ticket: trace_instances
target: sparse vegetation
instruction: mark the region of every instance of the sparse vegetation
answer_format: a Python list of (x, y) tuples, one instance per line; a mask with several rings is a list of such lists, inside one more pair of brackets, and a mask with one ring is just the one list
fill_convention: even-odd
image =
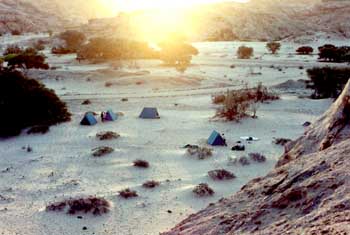
[(106, 200), (104, 198), (100, 198), (93, 196), (89, 196), (91, 197), (83, 198), (71, 199), (65, 200), (51, 204), (46, 207), (46, 211), (50, 211), (59, 212), (64, 211), (68, 214), (75, 215), (73, 214), (80, 213), (86, 213), (84, 214), (90, 213), (94, 215), (100, 215), (105, 214), (109, 212), (110, 203)]
[(202, 183), (200, 184), (193, 189), (193, 193), (198, 196), (201, 197), (207, 196), (211, 196), (215, 193), (213, 189), (208, 186), (208, 184), (204, 183)]
[[(53, 90), (48, 89), (42, 84), (36, 80), (28, 78), (18, 71), (10, 71), (2, 69), (0, 71), (0, 110), (4, 114), (0, 116), (0, 137), (7, 137), (19, 135), (22, 129), (33, 126), (44, 125), (49, 126), (68, 121), (70, 120), (71, 116), (67, 109), (66, 104), (61, 101), (54, 92)], [(23, 116), (25, 113), (25, 119)]]
[(137, 192), (128, 188), (120, 191), (119, 192), (119, 196), (125, 199), (134, 198), (134, 197), (138, 197), (138, 196)]
[(337, 47), (331, 44), (327, 44), (318, 48), (319, 52), (319, 60), (322, 61), (334, 62), (339, 63), (346, 62), (350, 62), (350, 48), (349, 46), (345, 46)]
[(138, 159), (139, 160), (135, 160), (133, 163), (133, 164), (135, 167), (144, 168), (149, 168), (150, 165), (148, 161), (147, 163), (147, 161)]
[(104, 140), (110, 140), (117, 139), (121, 136), (118, 133), (110, 131), (106, 131), (108, 132), (101, 132), (96, 134), (96, 136), (99, 140), (103, 141)]
[(315, 68), (307, 70), (308, 77), (311, 79), (308, 82), (307, 87), (314, 90), (314, 92), (311, 97), (315, 99), (332, 98), (336, 98), (339, 96), (350, 77), (350, 68), (335, 68), (328, 67), (320, 68)]
[(232, 173), (224, 169), (219, 169), (217, 170), (213, 170), (208, 172), (209, 177), (213, 179), (214, 180), (230, 180), (236, 178), (236, 176)]
[(266, 161), (266, 157), (263, 155), (259, 153), (249, 153), (249, 156), (251, 160), (256, 162), (261, 163)]
[(296, 51), (297, 54), (302, 55), (308, 55), (313, 53), (314, 49), (312, 47), (308, 46), (301, 46), (303, 47), (299, 47)]
[(240, 46), (237, 51), (237, 57), (240, 59), (249, 59), (253, 56), (254, 52), (254, 49), (252, 47)]
[(110, 147), (106, 146), (100, 146), (102, 147), (98, 147), (94, 149), (92, 149), (93, 153), (91, 154), (95, 157), (101, 157), (109, 154), (115, 151), (114, 150), (114, 149)]
[(206, 147), (193, 146), (189, 146), (187, 149), (187, 153), (191, 156), (195, 156), (199, 159), (205, 159), (211, 157), (213, 155), (212, 151), (214, 151), (210, 148)]
[(266, 44), (266, 48), (273, 54), (275, 54), (280, 50), (281, 46), (281, 43), (277, 42), (269, 42)]
[(144, 182), (142, 186), (145, 188), (154, 188), (159, 186), (160, 184), (160, 182), (153, 180), (149, 180), (151, 181), (146, 181), (145, 184)]
[(273, 93), (269, 92), (267, 88), (260, 83), (259, 83), (257, 87), (253, 88), (246, 88), (241, 90), (231, 91), (227, 90), (226, 94), (219, 94), (212, 97), (213, 103), (219, 104), (218, 103), (222, 102), (222, 106), (217, 111), (216, 116), (220, 118), (224, 118), (230, 121), (236, 120), (237, 121), (247, 116), (250, 108), (252, 112), (252, 117), (256, 117), (256, 113), (258, 108), (258, 104), (256, 103), (261, 103), (266, 101), (279, 99), (279, 96)]

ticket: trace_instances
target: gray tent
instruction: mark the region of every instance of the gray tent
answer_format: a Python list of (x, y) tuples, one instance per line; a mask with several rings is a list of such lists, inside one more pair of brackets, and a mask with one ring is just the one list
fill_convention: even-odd
[(159, 114), (157, 110), (157, 108), (145, 107), (141, 113), (139, 117), (139, 118), (146, 119), (158, 119), (160, 118)]

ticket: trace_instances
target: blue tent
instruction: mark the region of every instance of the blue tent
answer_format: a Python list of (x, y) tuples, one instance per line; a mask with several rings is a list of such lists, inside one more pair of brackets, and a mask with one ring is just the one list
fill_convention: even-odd
[(145, 107), (139, 117), (139, 118), (148, 119), (158, 119), (160, 118), (159, 114), (157, 110), (157, 108), (155, 108)]
[(97, 124), (97, 121), (92, 112), (88, 112), (86, 113), (85, 113), (84, 117), (81, 121), (80, 124), (82, 125), (86, 125), (91, 126)]
[(213, 131), (209, 138), (208, 139), (208, 144), (214, 146), (226, 146), (226, 141), (217, 131)]
[(118, 119), (117, 113), (116, 115), (112, 110), (108, 110), (106, 113), (105, 117), (105, 121), (114, 121)]

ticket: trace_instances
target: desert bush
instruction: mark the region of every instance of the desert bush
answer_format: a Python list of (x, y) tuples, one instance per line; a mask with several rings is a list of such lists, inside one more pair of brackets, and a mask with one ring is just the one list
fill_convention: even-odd
[(53, 203), (51, 204), (46, 207), (46, 211), (52, 211), (56, 212), (59, 211), (63, 211), (65, 210), (67, 214), (69, 214), (73, 215), (77, 213), (86, 213), (84, 214), (90, 213), (94, 215), (101, 215), (109, 212), (110, 203), (106, 200), (104, 198), (100, 198), (93, 196), (89, 196), (91, 197), (64, 200), (60, 202)]
[(199, 159), (205, 159), (211, 157), (213, 155), (212, 151), (214, 151), (210, 148), (206, 147), (193, 146), (191, 146), (187, 148), (187, 153), (191, 156), (195, 156)]
[(108, 131), (106, 132), (101, 132), (96, 134), (96, 136), (99, 140), (103, 141), (104, 140), (110, 140), (119, 138), (120, 136), (119, 134), (114, 132)]
[(142, 186), (145, 188), (154, 188), (159, 186), (160, 184), (160, 182), (153, 180), (148, 181), (144, 182)]
[(313, 51), (314, 51), (312, 47), (308, 46), (301, 46), (303, 47), (299, 47), (296, 51), (297, 54), (302, 55), (308, 55), (313, 53)]
[(36, 80), (28, 78), (18, 71), (0, 70), (0, 108), (2, 115), (0, 115), (0, 136), (3, 137), (15, 136), (20, 134), (21, 130), (28, 127), (40, 125), (45, 125), (49, 126), (64, 122), (69, 121), (71, 116), (67, 109), (66, 104), (59, 99), (53, 90), (48, 89), (42, 84)]
[(266, 161), (266, 157), (263, 155), (259, 153), (249, 153), (249, 156), (251, 160), (257, 162), (261, 163)]
[(321, 61), (325, 61), (341, 63), (342, 62), (350, 62), (350, 48), (349, 46), (345, 46), (337, 47), (331, 44), (326, 44), (326, 45), (319, 47), (319, 60)]
[(252, 47), (240, 46), (237, 51), (237, 57), (240, 59), (249, 59), (253, 56), (254, 50)]
[(274, 144), (284, 146), (288, 143), (292, 141), (291, 139), (281, 138), (275, 138), (275, 140), (273, 142)]
[(232, 173), (224, 169), (219, 169), (217, 170), (213, 170), (208, 172), (209, 177), (213, 179), (214, 180), (230, 180), (236, 178), (236, 176)]
[(198, 196), (201, 197), (207, 196), (211, 196), (215, 193), (213, 189), (208, 186), (208, 184), (204, 183), (202, 183), (200, 184), (193, 189), (193, 193)]
[(128, 188), (120, 191), (119, 192), (119, 196), (126, 199), (137, 197), (138, 197), (138, 196), (137, 192)]
[(277, 42), (269, 42), (266, 44), (266, 48), (273, 54), (275, 54), (280, 50), (281, 46), (281, 43)]
[(64, 32), (62, 32), (59, 36), (59, 38), (65, 42), (65, 46), (62, 48), (65, 48), (70, 51), (75, 52), (79, 49), (86, 40), (86, 37), (84, 33), (74, 30), (68, 30)]
[(133, 164), (135, 167), (144, 168), (148, 168), (150, 164), (147, 161), (138, 159), (139, 160), (135, 160), (133, 163)]
[(109, 154), (115, 151), (114, 150), (114, 149), (110, 147), (104, 146), (100, 146), (102, 147), (99, 147), (92, 149), (93, 153), (91, 154), (95, 157), (101, 157)]
[(241, 165), (246, 166), (246, 165), (250, 165), (250, 162), (247, 157), (243, 156), (239, 158), (238, 161)]
[(127, 102), (128, 100), (128, 98), (122, 98), (121, 101), (123, 102)]
[(51, 50), (52, 55), (53, 54), (60, 55), (70, 54), (75, 53), (75, 51), (71, 49), (63, 47), (64, 46), (55, 46), (57, 47), (53, 47)]
[(113, 83), (111, 82), (105, 82), (105, 87), (109, 87), (113, 86)]
[(101, 38), (92, 38), (88, 43), (84, 45), (78, 50), (77, 57), (78, 60), (108, 60), (115, 59), (113, 60), (132, 59), (146, 59), (159, 58), (159, 55), (145, 42), (134, 41), (125, 39)]
[(224, 118), (230, 121), (235, 120), (237, 121), (247, 116), (250, 109), (253, 112), (252, 117), (256, 117), (257, 107), (258, 109), (258, 103), (262, 103), (266, 101), (275, 100), (279, 99), (278, 95), (269, 91), (266, 87), (260, 83), (254, 88), (247, 88), (239, 90), (233, 91), (227, 91), (226, 94), (219, 94), (212, 97), (213, 103), (220, 103), (222, 100), (222, 106), (217, 110), (216, 117)]
[(23, 33), (19, 30), (12, 30), (11, 33), (13, 36), (18, 36), (22, 34)]
[(317, 68), (308, 69), (307, 72), (310, 81), (308, 81), (307, 87), (314, 90), (314, 91), (311, 97), (315, 99), (330, 98), (336, 98), (339, 96), (350, 77), (350, 68), (336, 68), (326, 67), (322, 68), (316, 67)]
[(82, 105), (90, 105), (91, 103), (91, 102), (88, 98), (86, 101), (85, 99), (82, 103)]
[(23, 49), (21, 48), (17, 45), (11, 45), (9, 46), (5, 49), (5, 50), (3, 54), (5, 56), (15, 54), (15, 55), (23, 53)]
[(35, 126), (31, 128), (27, 131), (27, 134), (46, 134), (48, 131), (49, 133), (50, 127), (46, 125), (38, 125), (40, 126)]

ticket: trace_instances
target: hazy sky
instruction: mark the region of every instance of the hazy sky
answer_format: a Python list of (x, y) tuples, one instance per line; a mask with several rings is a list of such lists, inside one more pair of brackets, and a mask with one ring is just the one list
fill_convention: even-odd
[(128, 11), (144, 9), (155, 8), (177, 8), (186, 7), (197, 4), (208, 3), (226, 2), (230, 1), (239, 2), (245, 2), (248, 0), (100, 0), (102, 3), (112, 8), (111, 9), (111, 10), (116, 11)]

